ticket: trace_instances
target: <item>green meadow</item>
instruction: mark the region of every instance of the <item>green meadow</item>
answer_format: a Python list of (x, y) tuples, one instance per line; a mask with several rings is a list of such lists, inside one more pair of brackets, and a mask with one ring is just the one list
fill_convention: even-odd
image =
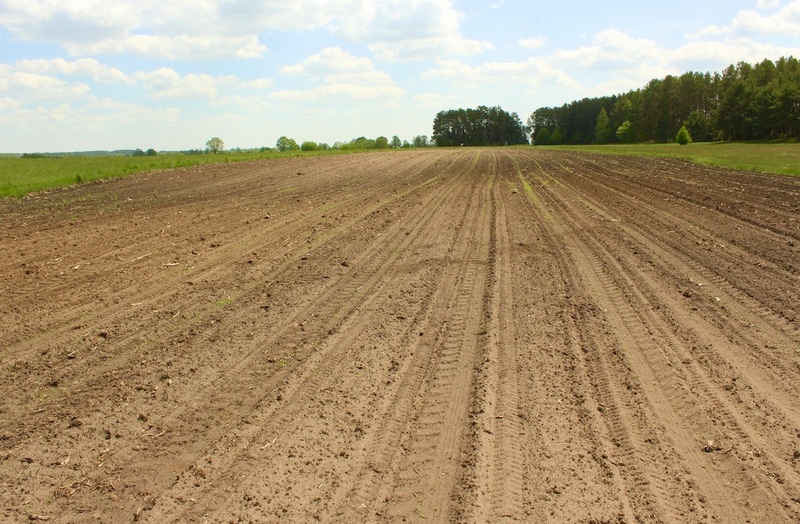
[(548, 148), (559, 150), (568, 150), (589, 151), (610, 154), (679, 158), (706, 165), (740, 170), (796, 176), (800, 176), (800, 143), (792, 142), (767, 143), (763, 142), (712, 142), (710, 143), (693, 143), (683, 146), (676, 144), (621, 144), (574, 146), (556, 146)]
[[(167, 154), (147, 157), (117, 156), (76, 156), (25, 158), (6, 156), (0, 157), (0, 197), (19, 197), (32, 192), (122, 176), (147, 171), (193, 166), (211, 163), (236, 162), (267, 158), (335, 153), (340, 151), (328, 151), (302, 152), (297, 151), (284, 153), (270, 152), (228, 152), (217, 155), (203, 154), (199, 155)], [(673, 144), (627, 144), (572, 146), (541, 146), (549, 149), (587, 151), (609, 154), (680, 158), (711, 166), (784, 175), (800, 176), (800, 143), (743, 143), (724, 142), (720, 143), (694, 143), (684, 146)]]
[(76, 156), (21, 158), (16, 156), (0, 156), (0, 197), (19, 197), (35, 191), (57, 188), (102, 179), (107, 179), (147, 171), (193, 166), (212, 163), (238, 162), (258, 159), (313, 154), (321, 154), (322, 152), (307, 153), (298, 151), (282, 153), (281, 152), (228, 152), (216, 155), (208, 154), (192, 155), (176, 154), (162, 154), (155, 156)]

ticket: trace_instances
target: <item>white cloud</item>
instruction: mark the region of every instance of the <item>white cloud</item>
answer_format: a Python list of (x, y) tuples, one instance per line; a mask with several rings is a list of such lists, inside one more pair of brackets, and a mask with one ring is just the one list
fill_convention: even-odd
[(464, 55), (488, 49), (488, 43), (465, 39), (459, 32), (461, 14), (450, 0), (386, 0), (380, 3), (369, 0), (297, 0), (288, 3), (275, 0), (242, 0), (235, 2), (227, 0), (148, 0), (109, 3), (104, 0), (85, 0), (69, 2), (57, 2), (53, 0), (3, 0), (0, 16), (0, 25), (24, 41), (41, 41), (59, 44), (74, 56), (128, 53), (173, 59), (235, 58), (259, 58), (267, 52), (258, 35), (270, 31), (305, 31), (328, 28), (335, 36), (354, 43), (375, 43), (379, 54), (394, 59), (429, 55), (434, 53)]
[(15, 68), (20, 71), (33, 73), (63, 75), (86, 76), (99, 83), (119, 83), (130, 84), (134, 82), (133, 78), (117, 69), (101, 63), (94, 59), (85, 58), (74, 61), (68, 61), (62, 58), (57, 58), (49, 60), (41, 59), (16, 61)]
[(266, 78), (255, 79), (255, 80), (240, 82), (237, 83), (238, 88), (243, 89), (263, 90), (267, 89), (273, 85), (272, 79)]
[(206, 74), (191, 74), (183, 76), (169, 68), (160, 68), (151, 72), (138, 72), (134, 76), (151, 94), (152, 98), (191, 98), (200, 97), (213, 98), (217, 96), (220, 84), (235, 82), (235, 78), (216, 78)]
[(161, 99), (168, 98), (176, 99), (183, 98), (205, 98), (214, 99), (220, 96), (221, 90), (262, 89), (268, 88), (272, 82), (268, 79), (258, 79), (250, 81), (242, 81), (233, 75), (215, 76), (204, 74), (189, 74), (181, 76), (178, 72), (169, 68), (161, 68), (150, 72), (137, 72), (132, 76), (148, 90), (153, 98)]
[(415, 60), (445, 56), (467, 56), (476, 54), (493, 48), (491, 42), (467, 39), (460, 32), (459, 27), (463, 14), (456, 10), (450, 0), (388, 0), (381, 2), (365, 0), (359, 9), (348, 16), (337, 19), (333, 26), (333, 33), (346, 40), (360, 43), (369, 42), (369, 48), (382, 61)]
[[(29, 135), (28, 145), (19, 144), (15, 146), (19, 150), (31, 149), (38, 150), (64, 150), (93, 149), (91, 138), (88, 142), (85, 137), (94, 136), (90, 133), (100, 133), (102, 137), (114, 134), (130, 135), (130, 125), (145, 126), (151, 130), (159, 124), (173, 123), (180, 120), (180, 111), (174, 108), (152, 108), (105, 99), (99, 99), (89, 96), (84, 99), (50, 104), (45, 103), (26, 107), (17, 100), (0, 99), (0, 121), (6, 125), (13, 124), (17, 133), (6, 139), (15, 144), (18, 136)], [(57, 136), (72, 142), (75, 146), (63, 146), (49, 141)]]
[(113, 38), (122, 34), (127, 28), (138, 25), (142, 11), (135, 2), (117, 2), (109, 3), (102, 0), (85, 0), (78, 2), (58, 2), (50, 0), (3, 0), (3, 7), (0, 11), (0, 24), (22, 39), (31, 41), (35, 40), (55, 42), (82, 41), (92, 41)]
[(664, 60), (681, 71), (689, 70), (702, 71), (720, 71), (727, 66), (742, 61), (754, 64), (768, 58), (773, 59), (783, 56), (800, 56), (800, 46), (794, 47), (781, 47), (757, 42), (747, 39), (727, 39), (723, 41), (696, 41), (690, 42), (674, 50), (664, 50)]
[(527, 49), (534, 50), (538, 49), (544, 46), (547, 42), (548, 38), (544, 36), (537, 36), (539, 37), (524, 38), (518, 40), (518, 45), (523, 48)]
[(551, 63), (548, 59), (535, 57), (522, 62), (489, 62), (475, 67), (458, 60), (439, 60), (437, 68), (426, 71), (421, 76), (425, 79), (435, 79), (449, 81), (463, 88), (476, 89), (501, 85), (517, 90), (524, 88), (531, 88), (545, 84), (551, 86), (555, 85), (572, 88), (578, 88), (578, 83), (572, 77)]
[(455, 10), (450, 0), (385, 0), (381, 2), (375, 2), (371, 0), (352, 1), (354, 9), (349, 15), (338, 18), (332, 27), (334, 34), (349, 41), (360, 42), (370, 41), (395, 42), (412, 39), (424, 39), (449, 35), (459, 32), (459, 20), (464, 16)]
[(423, 39), (412, 39), (396, 42), (381, 42), (370, 44), (369, 48), (379, 59), (389, 62), (404, 60), (416, 60), (429, 59), (444, 56), (468, 56), (477, 54), (495, 47), (490, 42), (465, 39), (458, 34), (440, 37)]
[[(710, 39), (692, 41), (675, 48), (663, 47), (648, 39), (637, 39), (617, 30), (606, 30), (597, 34), (592, 45), (566, 50), (558, 50), (548, 57), (553, 65), (571, 73), (587, 75), (592, 71), (613, 73), (616, 77), (607, 84), (599, 85), (600, 90), (606, 85), (626, 86), (625, 90), (641, 86), (651, 79), (689, 71), (717, 71), (740, 61), (759, 62), (769, 57), (796, 55), (800, 52), (800, 47), (778, 47), (743, 38), (716, 40)], [(604, 94), (611, 94), (617, 91), (608, 91)]]
[[(272, 133), (271, 126), (293, 129), (300, 135), (309, 122), (321, 125), (320, 114), (331, 110), (327, 132), (316, 126), (313, 132), (333, 136), (343, 133), (363, 134), (390, 120), (414, 135), (429, 124), (429, 117), (442, 108), (494, 104), (524, 113), (539, 106), (561, 104), (576, 98), (613, 94), (641, 87), (653, 78), (690, 71), (719, 71), (732, 63), (800, 54), (800, 45), (791, 44), (800, 33), (800, 0), (755, 0), (734, 16), (710, 18), (709, 10), (686, 17), (713, 22), (682, 41), (667, 44), (648, 29), (648, 19), (627, 33), (613, 27), (618, 23), (628, 24), (632, 21), (598, 9), (590, 19), (596, 33), (586, 25), (552, 26), (554, 13), (500, 0), (467, 3), (462, 0), (301, 0), (144, 0), (110, 3), (105, 0), (0, 0), (0, 32), (13, 47), (9, 56), (32, 58), (0, 65), (0, 117), (6, 137), (22, 142), (16, 129), (29, 126), (28, 144), (51, 138), (50, 127), (36, 127), (42, 122), (61, 130), (70, 145), (72, 131), (82, 126), (97, 129), (93, 136), (104, 147), (117, 137), (125, 143), (136, 129), (147, 142), (162, 134), (164, 143), (187, 140), (186, 135), (240, 134), (241, 140), (261, 141), (260, 132)], [(494, 49), (493, 42), (503, 49), (482, 61), (480, 54)], [(510, 20), (510, 16), (538, 23), (537, 28)], [(61, 47), (64, 58), (52, 58), (54, 45)], [(467, 22), (462, 10), (484, 18)], [(237, 118), (247, 120), (251, 128), (232, 124)], [(129, 56), (153, 58), (158, 66), (133, 64), (154, 63)], [(148, 119), (176, 125), (147, 126)], [(269, 109), (272, 117), (267, 122), (259, 112)], [(302, 55), (308, 48), (322, 51)], [(395, 63), (423, 59), (423, 63)], [(316, 102), (290, 104), (285, 101)]]
[(653, 78), (661, 78), (669, 74), (678, 75), (686, 71), (719, 71), (730, 64), (740, 61), (758, 62), (768, 57), (800, 55), (800, 47), (780, 47), (759, 43), (746, 39), (692, 41), (676, 48), (664, 47), (652, 40), (635, 38), (618, 30), (611, 29), (598, 32), (590, 45), (567, 49), (559, 49), (545, 56), (535, 56), (523, 61), (491, 62), (475, 65), (459, 60), (438, 60), (435, 67), (422, 73), (423, 80), (448, 82), (451, 93), (489, 93), (493, 96), (500, 96), (502, 91), (524, 93), (531, 97), (550, 96), (552, 100), (545, 101), (543, 105), (564, 103), (574, 98), (611, 95), (642, 87)]
[(20, 106), (19, 101), (15, 99), (7, 97), (2, 97), (4, 98), (0, 98), (0, 111), (10, 111), (18, 109)]
[(52, 76), (13, 70), (7, 66), (0, 69), (0, 93), (10, 93), (20, 103), (26, 100), (59, 100), (85, 97), (90, 89), (88, 85), (80, 82), (71, 83)]
[(298, 64), (281, 68), (279, 72), (285, 76), (302, 76), (322, 84), (315, 87), (303, 90), (282, 90), (270, 94), (274, 98), (284, 100), (295, 100), (343, 97), (353, 99), (397, 99), (404, 96), (404, 91), (395, 85), (390, 75), (375, 69), (371, 60), (357, 57), (338, 48), (325, 48), (319, 53), (311, 56)]
[(566, 50), (556, 50), (551, 57), (567, 67), (578, 67), (600, 69), (617, 69), (621, 67), (638, 67), (645, 61), (653, 58), (658, 48), (654, 41), (643, 39), (635, 39), (617, 29), (603, 30), (595, 36), (593, 45)]
[(355, 100), (391, 100), (401, 98), (406, 92), (391, 83), (383, 85), (365, 85), (357, 83), (331, 83), (304, 90), (286, 90), (273, 92), (271, 97), (280, 100), (293, 101), (314, 100), (336, 98), (345, 98)]
[(273, 106), (274, 105), (263, 97), (259, 96), (223, 95), (223, 93), (210, 103), (216, 107), (231, 106), (245, 108), (249, 111), (263, 111)]
[(800, 0), (796, 0), (780, 9), (770, 16), (764, 16), (754, 11), (741, 11), (733, 21), (731, 33), (735, 36), (770, 35), (777, 33), (781, 33), (800, 36)]
[(91, 124), (97, 126), (108, 124), (133, 123), (166, 123), (179, 121), (181, 112), (177, 108), (163, 107), (158, 108), (146, 107), (135, 104), (120, 102), (108, 99), (94, 99), (80, 110), (80, 115), (86, 125)]
[(61, 104), (51, 109), (50, 115), (50, 119), (57, 122), (61, 122), (69, 120), (75, 121), (78, 112), (67, 104)]
[(143, 56), (197, 61), (213, 59), (230, 58), (244, 59), (261, 57), (267, 50), (266, 46), (259, 43), (257, 36), (230, 37), (210, 35), (184, 35), (170, 36), (130, 34), (118, 38), (87, 43), (80, 42), (76, 43), (72, 42), (65, 44), (66, 49), (73, 55), (118, 54), (130, 53)]
[(335, 18), (326, 25), (335, 36), (354, 43), (368, 43), (379, 58), (390, 60), (428, 58), (432, 56), (462, 56), (475, 54), (493, 48), (489, 42), (467, 39), (460, 33), (460, 24), (465, 15), (456, 9), (454, 0), (385, 0), (379, 3), (372, 0), (329, 0), (337, 7)]
[(693, 33), (689, 33), (684, 36), (689, 39), (701, 39), (706, 37), (717, 36), (722, 36), (727, 35), (730, 31), (730, 29), (726, 27), (715, 25), (709, 25)]
[(437, 111), (454, 104), (458, 102), (459, 98), (453, 94), (431, 93), (416, 95), (413, 98), (417, 106), (426, 108)]
[(324, 49), (319, 53), (308, 57), (302, 62), (298, 64), (290, 66), (286, 66), (279, 69), (279, 73), (288, 76), (310, 76), (315, 77), (338, 73), (353, 73), (369, 71), (373, 70), (373, 64), (370, 59), (356, 57), (338, 47), (329, 47)]
[[(13, 64), (0, 64), (0, 119), (6, 132), (12, 127), (16, 131), (5, 138), (7, 146), (22, 150), (34, 148), (63, 150), (86, 148), (90, 140), (81, 137), (93, 136), (95, 141), (124, 145), (131, 135), (124, 131), (131, 125), (147, 140), (152, 140), (151, 133), (144, 130), (156, 124), (177, 124), (181, 119), (183, 110), (167, 105), (177, 100), (180, 107), (191, 111), (201, 107), (204, 114), (209, 112), (208, 107), (221, 107), (246, 108), (249, 115), (269, 107), (269, 99), (262, 93), (273, 84), (269, 78), (241, 79), (233, 75), (181, 74), (169, 68), (127, 73), (93, 59), (68, 60), (56, 59), (20, 60)], [(144, 91), (153, 101), (147, 107), (123, 101), (125, 92)], [(110, 89), (120, 99), (100, 98), (92, 93), (93, 87), (102, 83), (116, 85)], [(70, 146), (50, 146), (41, 141), (57, 140), (61, 144), (74, 144)], [(72, 79), (86, 79), (88, 83)]]
[(295, 10), (279, 2), (238, 2), (233, 5), (223, 0), (190, 1), (186, 0), (141, 0), (137, 2), (107, 2), (103, 0), (84, 0), (77, 2), (58, 2), (51, 0), (5, 0), (5, 9), (0, 10), (0, 24), (23, 41), (42, 41), (60, 44), (73, 55), (83, 56), (104, 53), (133, 53), (146, 56), (187, 59), (231, 57), (236, 58), (261, 57), (267, 48), (258, 42), (258, 33), (270, 29), (293, 28), (307, 28), (306, 23), (298, 25), (294, 20), (319, 20), (314, 17), (291, 17)]
[[(753, 10), (741, 10), (727, 26), (711, 25), (687, 36), (691, 38), (698, 39), (709, 36), (726, 35), (739, 38), (743, 37), (768, 36), (778, 34), (784, 34), (796, 36), (800, 36), (800, 0), (794, 0), (769, 16), (765, 16)], [(758, 3), (758, 7), (764, 9), (777, 7), (780, 2), (772, 1), (762, 1)]]

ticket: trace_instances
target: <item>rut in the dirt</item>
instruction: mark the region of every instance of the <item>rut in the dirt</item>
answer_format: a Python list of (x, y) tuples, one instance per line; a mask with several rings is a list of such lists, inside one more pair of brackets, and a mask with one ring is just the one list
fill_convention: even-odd
[(800, 180), (714, 169), (679, 162), (524, 149), (453, 148), (259, 162), (153, 173), (0, 202), (0, 294), (0, 396), (0, 520), (7, 522), (237, 522), (800, 522), (800, 331), (797, 324), (800, 307)]

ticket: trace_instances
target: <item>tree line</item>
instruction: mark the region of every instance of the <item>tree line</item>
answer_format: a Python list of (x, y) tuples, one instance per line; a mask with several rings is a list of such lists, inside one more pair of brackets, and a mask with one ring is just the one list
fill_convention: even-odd
[(674, 140), (681, 127), (685, 126), (693, 141), (800, 138), (800, 62), (792, 56), (777, 61), (765, 60), (754, 65), (743, 62), (730, 66), (720, 73), (705, 73), (693, 72), (651, 80), (645, 87), (618, 95), (584, 99), (555, 107), (542, 107), (533, 112), (527, 122), (534, 144), (577, 144), (623, 142), (665, 142)]
[[(300, 144), (294, 139), (284, 135), (277, 140), (274, 148), (267, 147), (245, 150), (238, 148), (231, 150), (235, 152), (250, 151), (268, 152), (273, 151), (281, 152), (306, 151), (349, 150), (384, 149), (392, 149), (418, 147), (427, 147), (431, 145), (427, 135), (418, 135), (412, 138), (412, 142), (402, 140), (396, 135), (390, 140), (384, 136), (380, 136), (374, 139), (367, 138), (363, 136), (353, 139), (348, 142), (335, 142), (332, 146), (324, 142), (304, 141)], [(207, 141), (205, 150), (194, 149), (181, 152), (185, 154), (197, 154), (210, 153), (215, 154), (226, 151), (224, 141), (218, 137), (213, 137)]]
[(336, 142), (331, 146), (326, 143), (319, 143), (312, 141), (305, 141), (299, 144), (293, 139), (285, 136), (280, 137), (276, 143), (276, 148), (279, 152), (292, 151), (344, 150), (391, 149), (418, 147), (425, 147), (430, 146), (427, 135), (419, 135), (414, 137), (411, 143), (406, 140), (402, 140), (395, 134), (391, 140), (384, 136), (380, 136), (374, 139), (368, 138), (363, 136), (353, 139), (348, 142)]
[[(371, 139), (362, 136), (347, 142), (337, 142), (332, 146), (307, 140), (301, 144), (283, 135), (274, 148), (279, 151), (352, 150), (440, 146), (493, 146), (527, 144), (531, 141), (537, 145), (650, 142), (731, 140), (800, 139), (800, 61), (793, 57), (782, 57), (776, 62), (766, 59), (754, 65), (744, 62), (729, 66), (720, 73), (687, 72), (679, 76), (668, 75), (661, 79), (653, 79), (646, 86), (622, 94), (578, 100), (558, 107), (542, 107), (534, 111), (524, 126), (516, 112), (509, 113), (498, 106), (439, 111), (434, 118), (431, 140), (425, 135), (415, 136), (411, 144), (394, 135), (391, 140), (383, 136)], [(216, 153), (224, 150), (224, 143), (215, 136), (206, 145), (206, 151)]]
[(487, 146), (528, 144), (526, 129), (516, 113), (509, 113), (498, 107), (479, 106), (474, 109), (456, 109), (439, 112), (434, 118), (432, 138), (436, 145), (441, 147), (452, 146)]

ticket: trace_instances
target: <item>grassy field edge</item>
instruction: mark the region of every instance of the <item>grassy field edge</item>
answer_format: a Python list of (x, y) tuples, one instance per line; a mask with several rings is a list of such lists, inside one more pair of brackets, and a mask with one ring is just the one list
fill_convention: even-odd
[[(142, 172), (162, 170), (216, 163), (252, 161), (263, 159), (361, 152), (362, 151), (329, 151), (269, 153), (256, 152), (195, 155), (168, 154), (151, 157), (112, 156), (100, 157), (58, 157), (32, 158), (0, 157), (0, 197), (20, 197), (36, 191), (47, 190), (103, 179), (113, 178)], [(715, 143), (695, 143), (684, 146), (673, 144), (628, 144), (565, 146), (537, 146), (533, 149), (541, 149), (582, 151), (606, 154), (677, 158), (705, 165), (747, 171), (794, 176), (800, 176), (800, 143), (764, 143), (719, 142)]]
[(557, 150), (569, 150), (593, 152), (608, 154), (645, 156), (682, 159), (709, 166), (756, 172), (795, 176), (800, 176), (800, 143), (784, 142), (779, 143), (727, 142), (713, 142), (711, 143), (694, 143), (683, 146), (676, 144), (623, 144), (568, 146), (536, 146)]
[(228, 152), (215, 155), (209, 154), (196, 155), (168, 154), (138, 157), (126, 156), (77, 156), (32, 158), (10, 157), (0, 157), (0, 198), (9, 197), (21, 197), (34, 192), (65, 187), (77, 184), (125, 176), (137, 173), (203, 165), (208, 164), (252, 161), (264, 159), (351, 153), (357, 151), (336, 151), (290, 152), (250, 152), (244, 153)]

